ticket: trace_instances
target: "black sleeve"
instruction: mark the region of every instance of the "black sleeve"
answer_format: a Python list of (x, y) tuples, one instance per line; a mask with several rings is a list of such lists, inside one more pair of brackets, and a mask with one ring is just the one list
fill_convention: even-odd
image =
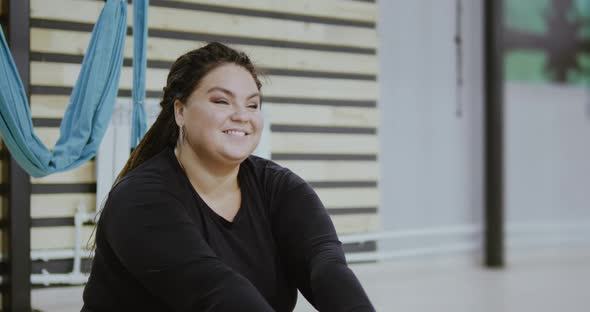
[(272, 196), (277, 204), (272, 207), (273, 213), (273, 228), (281, 254), (281, 258), (286, 262), (287, 270), (292, 277), (296, 279), (297, 285), (300, 291), (313, 306), (320, 311), (336, 312), (341, 311), (375, 311), (360, 283), (352, 271), (348, 268), (342, 248), (337, 236), (334, 226), (321, 201), (311, 186), (293, 173), (289, 172), (288, 177), (275, 184)]
[(170, 311), (274, 311), (264, 298), (248, 280), (224, 264), (214, 253), (205, 241), (183, 205), (170, 193), (156, 183), (134, 179), (123, 181), (112, 191), (101, 217), (107, 240), (116, 255), (126, 269), (152, 294), (170, 307)]

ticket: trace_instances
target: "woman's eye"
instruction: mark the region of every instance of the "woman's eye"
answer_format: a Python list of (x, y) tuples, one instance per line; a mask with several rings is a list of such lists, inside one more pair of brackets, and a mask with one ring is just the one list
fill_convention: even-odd
[(226, 105), (230, 103), (225, 100), (214, 100), (213, 102), (217, 104), (224, 104)]
[(248, 105), (249, 108), (258, 109), (259, 105), (257, 104), (252, 104)]

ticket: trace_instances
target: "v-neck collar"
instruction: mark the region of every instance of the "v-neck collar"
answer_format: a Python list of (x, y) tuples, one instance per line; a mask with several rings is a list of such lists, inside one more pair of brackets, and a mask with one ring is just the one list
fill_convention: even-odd
[(176, 157), (172, 148), (169, 148), (169, 154), (174, 167), (177, 172), (182, 178), (187, 188), (189, 189), (198, 205), (198, 207), (206, 211), (209, 216), (217, 222), (227, 228), (232, 228), (240, 221), (241, 215), (245, 213), (244, 211), (247, 206), (247, 195), (245, 183), (247, 183), (244, 174), (243, 164), (241, 164), (238, 173), (238, 185), (240, 189), (240, 194), (241, 198), (240, 203), (240, 207), (231, 222), (216, 212), (205, 202), (192, 185), (186, 173), (180, 165)]

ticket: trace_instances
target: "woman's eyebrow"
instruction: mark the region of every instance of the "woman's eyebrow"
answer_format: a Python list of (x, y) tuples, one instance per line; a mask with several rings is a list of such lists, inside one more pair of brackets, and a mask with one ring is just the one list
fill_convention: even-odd
[(252, 94), (246, 99), (250, 99), (256, 97), (260, 97), (260, 93), (258, 92)]
[[(230, 96), (230, 97), (235, 98), (235, 94), (229, 90), (221, 87), (212, 87), (206, 92), (209, 93), (216, 91), (219, 91), (225, 93)], [(247, 99), (250, 99), (254, 97), (260, 96), (260, 92), (256, 92), (247, 97)]]

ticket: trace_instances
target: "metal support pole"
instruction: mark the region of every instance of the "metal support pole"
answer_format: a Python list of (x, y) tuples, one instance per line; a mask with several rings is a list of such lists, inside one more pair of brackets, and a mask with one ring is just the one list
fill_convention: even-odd
[(484, 119), (485, 125), (485, 150), (484, 154), (485, 174), (485, 192), (485, 266), (493, 268), (500, 268), (504, 266), (504, 226), (503, 222), (504, 198), (504, 181), (503, 172), (504, 168), (503, 149), (503, 125), (504, 121), (503, 110), (503, 86), (504, 82), (503, 33), (504, 29), (503, 14), (503, 0), (484, 0), (484, 21), (485, 45), (484, 49), (485, 71), (485, 115)]
[[(3, 242), (3, 252), (6, 269), (4, 273), (2, 292), (2, 311), (31, 311), (31, 285), (30, 278), (31, 272), (30, 249), (30, 196), (31, 192), (30, 177), (17, 163), (11, 156), (9, 161), (8, 188), (8, 205), (4, 207), (5, 211), (5, 221), (6, 225)], [(26, 92), (29, 95), (30, 77), (29, 63), (30, 47), (30, 36), (29, 17), (30, 7), (29, 0), (4, 0), (3, 5), (3, 11), (6, 15), (7, 39)]]

